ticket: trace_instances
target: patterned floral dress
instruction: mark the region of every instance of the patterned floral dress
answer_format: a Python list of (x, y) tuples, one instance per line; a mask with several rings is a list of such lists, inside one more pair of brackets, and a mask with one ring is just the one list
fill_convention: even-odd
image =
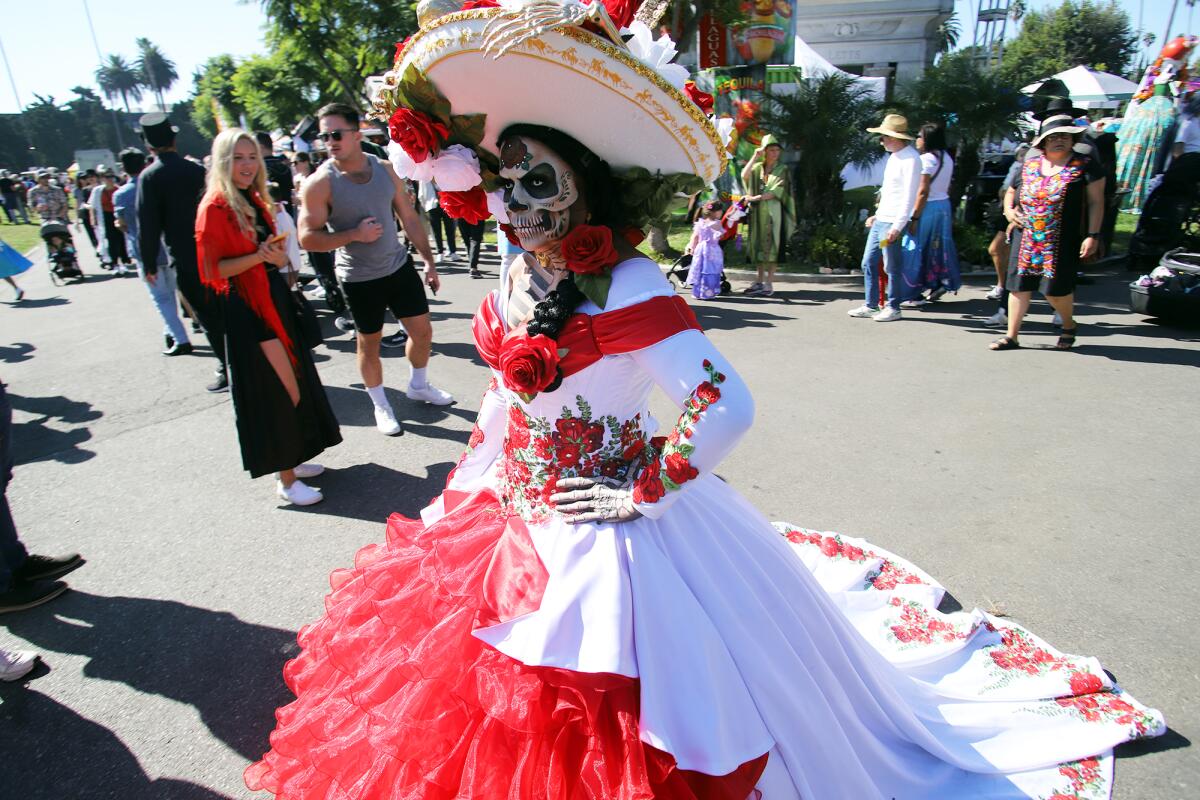
[(1077, 152), (1060, 171), (1046, 176), (1051, 166), (1039, 150), (1030, 150), (1013, 185), (1020, 209), (1026, 218), (1026, 226), (1015, 235), (1011, 250), (1007, 287), (1012, 291), (1039, 291), (1046, 296), (1064, 296), (1074, 293), (1079, 267), (1079, 251), (1087, 229), (1087, 185), (1106, 176), (1097, 161)]
[[(497, 356), (511, 334), (504, 321), (505, 288), (486, 297), (473, 323), (480, 355), (494, 370), (467, 453), (420, 521), (392, 516), (385, 542), (362, 549), (351, 568), (334, 573), (325, 616), (300, 632), (301, 653), (284, 671), (297, 700), (280, 710), (270, 752), (246, 771), (247, 785), (289, 798), (431, 798), (607, 800), (745, 800), (756, 787), (765, 800), (852, 798), (1105, 798), (1111, 789), (1113, 745), (1165, 731), (1163, 718), (1116, 687), (1095, 659), (1061, 653), (1017, 624), (977, 611), (941, 613), (942, 586), (915, 566), (867, 541), (768, 521), (713, 472), (752, 423), (755, 405), (744, 382), (704, 335), (654, 263), (639, 257), (617, 266), (605, 310), (586, 302), (560, 335), (565, 377), (559, 389), (525, 400), (505, 387)], [(558, 480), (577, 475), (631, 480), (641, 518), (622, 524), (569, 524), (547, 502)], [(657, 385), (682, 411), (665, 436), (658, 436), (648, 400)]]

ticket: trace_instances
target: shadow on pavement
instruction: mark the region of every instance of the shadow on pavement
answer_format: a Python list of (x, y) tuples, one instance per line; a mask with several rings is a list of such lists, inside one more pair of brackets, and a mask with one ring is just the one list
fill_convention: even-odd
[(32, 359), (31, 353), (36, 349), (35, 345), (27, 342), (16, 342), (11, 345), (5, 346), (0, 346), (0, 362), (7, 363), (18, 363)]
[[(33, 644), (39, 650), (80, 655), (89, 659), (83, 671), (87, 677), (119, 682), (139, 691), (158, 695), (193, 706), (212, 734), (248, 760), (258, 759), (268, 746), (268, 735), (274, 725), (274, 709), (293, 700), (282, 679), (282, 663), (298, 653), (295, 632), (245, 622), (230, 613), (199, 608), (168, 600), (95, 595), (73, 589), (51, 605), (4, 620), (11, 632)], [(28, 729), (38, 731), (33, 738), (59, 764), (53, 771), (59, 779), (73, 772), (61, 765), (98, 763), (96, 756), (63, 761), (60, 747), (74, 740), (68, 732), (61, 737), (49, 733), (56, 717), (64, 712), (40, 705), (27, 715)], [(62, 791), (53, 797), (97, 797), (95, 793)], [(92, 781), (107, 770), (99, 768), (79, 772)], [(7, 715), (12, 690), (8, 690), (2, 714)], [(112, 797), (160, 796), (130, 792)], [(5, 762), (15, 752), (4, 745)]]
[(398, 512), (409, 518), (417, 518), (422, 508), (443, 491), (447, 477), (454, 465), (451, 461), (428, 465), (426, 477), (415, 476), (374, 463), (359, 464), (343, 469), (329, 470), (312, 483), (319, 485), (326, 499), (321, 504), (302, 508), (285, 505), (282, 509), (307, 514), (318, 514), (362, 520), (383, 525), (391, 514)]
[[(386, 393), (397, 418), (404, 426), (405, 434), (454, 441), (465, 445), (469, 437), (469, 431), (443, 428), (438, 424), (453, 416), (473, 424), (478, 413), (455, 405), (440, 406), (409, 400), (402, 391), (388, 387)], [(375, 423), (373, 405), (364, 390), (354, 387), (326, 386), (325, 390), (340, 425), (356, 427), (373, 427)], [(486, 386), (485, 381), (480, 381), (480, 396)]]
[(73, 425), (95, 421), (103, 416), (103, 412), (95, 409), (88, 402), (70, 400), (62, 396), (46, 397), (30, 397), (9, 393), (9, 399), (14, 410), (34, 415), (39, 418), (33, 420), (18, 422), (14, 420), (13, 431), (14, 460), (17, 465), (45, 459), (50, 459), (69, 464), (80, 463), (93, 457), (95, 453), (79, 446), (92, 438), (91, 432), (85, 428), (62, 430), (46, 425), (52, 418)]
[(189, 782), (167, 778), (152, 779), (144, 772), (137, 759), (112, 731), (80, 715), (40, 693), (18, 684), (0, 688), (3, 705), (0, 709), (0, 750), (5, 756), (0, 762), (0, 786), (4, 786), (5, 796), (27, 800), (47, 800), (70, 797), (85, 798), (144, 798), (148, 800), (226, 800), (226, 796)]
[(41, 308), (58, 306), (70, 304), (70, 300), (66, 298), (56, 296), (44, 298), (31, 298), (27, 296), (20, 303), (9, 303), (10, 306), (19, 309)]
[(1148, 739), (1140, 739), (1118, 745), (1114, 750), (1114, 754), (1119, 758), (1138, 757), (1149, 754), (1190, 747), (1192, 742), (1173, 728), (1169, 728), (1162, 736)]

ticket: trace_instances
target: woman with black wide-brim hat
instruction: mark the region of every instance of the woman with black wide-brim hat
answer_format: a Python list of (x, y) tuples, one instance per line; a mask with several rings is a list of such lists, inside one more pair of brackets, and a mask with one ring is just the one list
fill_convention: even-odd
[(1067, 351), (1075, 345), (1077, 326), (1073, 316), (1074, 294), (1080, 262), (1094, 260), (1099, 254), (1105, 203), (1104, 196), (1105, 174), (1099, 163), (1087, 154), (1076, 151), (1075, 144), (1086, 128), (1075, 124), (1070, 114), (1056, 114), (1043, 119), (1014, 184), (1006, 191), (1005, 206), (1012, 243), (1007, 287), (1009, 291), (1008, 328), (1005, 336), (991, 343), (990, 348), (997, 351), (1020, 348), (1020, 330), (1034, 292), (1039, 290), (1062, 319), (1062, 331), (1054, 348)]
[[(624, 9), (542, 0), (515, 8), (481, 7), (429, 19), (403, 47), (379, 103), (391, 120), (391, 159), (403, 176), (438, 183), (444, 210), (474, 222), (493, 213), (524, 251), (472, 320), (477, 347), (492, 376), (467, 448), (442, 494), (415, 521), (393, 514), (385, 542), (360, 550), (352, 568), (334, 573), (325, 615), (300, 633), (301, 654), (284, 669), (297, 701), (279, 710), (269, 753), (246, 770), (247, 785), (288, 798), (433, 798), (602, 800), (796, 798), (1005, 798), (1050, 796), (1072, 785), (1066, 768), (1102, 793), (1111, 781), (1111, 746), (1165, 729), (1161, 716), (1121, 693), (1094, 659), (1062, 655), (1015, 624), (979, 613), (940, 614), (941, 586), (915, 566), (865, 541), (772, 524), (713, 472), (750, 426), (755, 408), (746, 384), (704, 334), (661, 270), (628, 243), (680, 190), (688, 193), (723, 170), (722, 143), (670, 61), (674, 48)], [(682, 410), (668, 436), (656, 437), (648, 400), (656, 385)]]

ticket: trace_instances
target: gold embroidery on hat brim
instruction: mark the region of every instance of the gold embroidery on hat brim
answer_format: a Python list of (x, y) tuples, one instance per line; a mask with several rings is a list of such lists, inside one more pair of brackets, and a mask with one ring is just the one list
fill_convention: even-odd
[[(628, 52), (617, 47), (598, 36), (579, 28), (564, 28), (553, 31), (601, 52), (624, 65), (652, 83), (678, 104), (678, 108), (691, 117), (714, 147), (720, 161), (713, 177), (722, 174), (727, 168), (726, 150), (713, 124), (694, 103), (655, 71)], [(483, 34), (461, 29), (456, 36), (436, 36), (440, 28), (456, 22), (470, 20), (487, 20), (503, 9), (485, 8), (451, 13), (438, 18), (428, 27), (417, 32), (397, 55), (393, 75), (398, 75), (397, 68), (415, 47), (420, 46), (432, 52), (420, 54), (419, 61), (424, 61), (436, 52), (452, 45), (457, 38), (460, 48)], [(703, 153), (691, 130), (681, 125), (667, 109), (643, 91), (632, 98), (654, 114), (657, 122), (665, 127), (697, 155), (688, 157), (695, 165), (697, 158), (706, 166), (712, 161)], [(542, 39), (531, 39), (513, 51), (529, 55), (533, 52), (563, 54), (561, 60), (553, 63), (570, 65), (575, 71), (596, 79), (595, 75), (576, 69), (581, 61), (571, 48), (561, 51), (548, 47)], [(395, 108), (380, 108), (389, 117)]]

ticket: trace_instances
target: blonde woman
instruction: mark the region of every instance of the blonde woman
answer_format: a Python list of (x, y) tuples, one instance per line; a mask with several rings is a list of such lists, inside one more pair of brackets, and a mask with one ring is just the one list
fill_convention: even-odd
[(265, 166), (255, 139), (243, 129), (223, 131), (214, 141), (206, 192), (197, 215), (196, 238), (202, 280), (222, 298), (226, 323), (226, 345), (235, 417), (244, 466), (253, 477), (276, 472), (278, 496), (296, 505), (311, 505), (323, 499), (320, 491), (305, 484), (302, 479), (317, 477), (325, 468), (307, 461), (342, 439), (310, 354), (300, 335), (287, 284), (278, 269), (288, 262), (286, 235), (277, 235), (266, 180)]

